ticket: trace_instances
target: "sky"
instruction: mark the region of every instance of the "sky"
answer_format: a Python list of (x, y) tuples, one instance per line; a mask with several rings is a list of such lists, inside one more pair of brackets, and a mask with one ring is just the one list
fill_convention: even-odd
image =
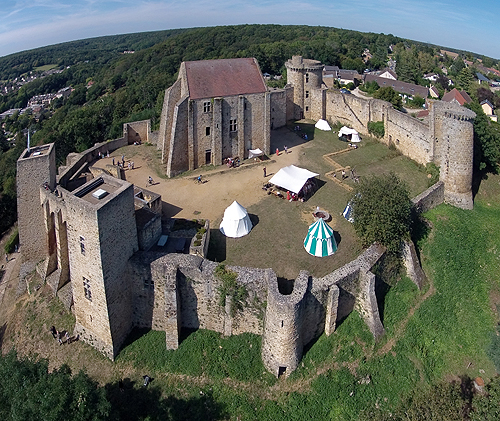
[(16, 52), (64, 42), (101, 36), (181, 28), (244, 24), (291, 24), (334, 27), (369, 32), (391, 34), (400, 37), (473, 52), (500, 60), (500, 0), (436, 0), (250, 0), (65, 0), (0, 0), (0, 57)]

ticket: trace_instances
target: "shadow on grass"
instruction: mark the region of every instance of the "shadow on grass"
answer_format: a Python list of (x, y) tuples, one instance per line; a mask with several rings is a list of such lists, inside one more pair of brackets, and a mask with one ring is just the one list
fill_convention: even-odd
[(252, 224), (254, 228), (257, 224), (258, 226), (259, 221), (260, 221), (258, 216), (254, 214), (249, 214), (249, 217), (252, 223)]
[(136, 341), (148, 333), (152, 329), (148, 328), (142, 328), (136, 327), (132, 329), (132, 330), (125, 340), (121, 348), (122, 350)]
[(223, 406), (213, 398), (211, 390), (200, 390), (200, 397), (180, 398), (173, 396), (164, 397), (160, 388), (154, 385), (154, 381), (147, 387), (143, 386), (142, 378), (139, 382), (126, 378), (121, 381), (105, 384), (106, 396), (111, 405), (111, 413), (109, 419), (114, 420), (170, 420), (174, 421), (189, 420), (211, 420), (226, 419), (228, 415)]

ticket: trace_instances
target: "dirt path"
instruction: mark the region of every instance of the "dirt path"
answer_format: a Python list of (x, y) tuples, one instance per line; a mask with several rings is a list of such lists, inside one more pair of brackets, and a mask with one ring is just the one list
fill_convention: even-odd
[[(125, 156), (125, 174), (128, 181), (139, 187), (145, 188), (161, 195), (164, 203), (163, 214), (165, 218), (173, 217), (191, 219), (195, 217), (214, 221), (221, 220), (225, 209), (235, 200), (246, 208), (259, 202), (265, 195), (262, 186), (265, 181), (270, 179), (280, 168), (293, 164), (297, 164), (303, 144), (288, 148), (288, 154), (281, 149), (279, 156), (273, 155), (267, 161), (255, 162), (250, 161), (236, 168), (219, 167), (212, 171), (206, 172), (202, 169), (199, 173), (192, 174), (188, 176), (171, 179), (155, 178), (148, 164), (148, 160), (141, 153), (142, 146), (138, 146), (133, 156)], [(113, 153), (110, 158), (104, 158), (93, 165), (102, 168), (112, 163)], [(148, 176), (153, 176), (154, 182), (152, 186), (147, 185)], [(199, 185), (196, 181), (196, 177), (201, 174), (204, 182)], [(135, 169), (129, 170), (127, 166), (129, 161), (133, 161)], [(116, 161), (121, 158), (118, 151), (114, 157)], [(266, 167), (267, 177), (263, 176), (263, 167)]]

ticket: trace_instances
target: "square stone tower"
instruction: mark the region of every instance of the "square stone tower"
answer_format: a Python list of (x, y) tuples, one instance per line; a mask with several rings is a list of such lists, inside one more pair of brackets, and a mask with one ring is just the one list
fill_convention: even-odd
[(132, 184), (106, 175), (101, 175), (72, 192), (64, 195), (66, 205), (70, 271), (76, 320), (75, 333), (113, 360), (132, 327), (133, 319), (133, 292), (129, 280), (124, 274), (127, 261), (138, 249), (138, 244), (134, 205), (134, 188)]
[(54, 190), (56, 183), (56, 170), (55, 151), (54, 144), (49, 144), (30, 148), (24, 150), (17, 162), (17, 194), (18, 222), (20, 243), (24, 260), (38, 261), (46, 257), (47, 253), (47, 236), (42, 206), (40, 200), (40, 188), (45, 185), (47, 189)]

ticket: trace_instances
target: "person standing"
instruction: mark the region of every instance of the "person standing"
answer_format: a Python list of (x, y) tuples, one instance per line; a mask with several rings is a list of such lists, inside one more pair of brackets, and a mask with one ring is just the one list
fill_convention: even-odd
[(279, 156), (279, 148), (276, 148), (276, 156)]
[(288, 152), (288, 149), (286, 145), (285, 144), (284, 149), (285, 154), (289, 153)]
[(266, 171), (266, 167), (263, 167), (263, 175), (265, 179), (267, 175)]

